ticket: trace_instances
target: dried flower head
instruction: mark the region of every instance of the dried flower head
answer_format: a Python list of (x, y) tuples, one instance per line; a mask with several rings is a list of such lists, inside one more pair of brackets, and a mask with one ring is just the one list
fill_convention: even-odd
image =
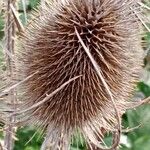
[(141, 22), (139, 18), (141, 11), (138, 1), (128, 0), (60, 0), (51, 3), (43, 8), (41, 13), (34, 15), (34, 19), (29, 24), (24, 33), (19, 40), (19, 46), (17, 54), (17, 72), (20, 79), (31, 77), (21, 85), (20, 90), (22, 93), (22, 108), (26, 110), (24, 119), (29, 123), (32, 123), (43, 128), (47, 132), (47, 137), (44, 144), (52, 143), (51, 149), (55, 150), (59, 146), (64, 150), (69, 149), (69, 143), (73, 134), (78, 131), (82, 134), (89, 144), (93, 144), (100, 148), (104, 132), (103, 131), (115, 132), (118, 128), (118, 123), (122, 114), (126, 111), (130, 96), (140, 71), (142, 51), (141, 42)]

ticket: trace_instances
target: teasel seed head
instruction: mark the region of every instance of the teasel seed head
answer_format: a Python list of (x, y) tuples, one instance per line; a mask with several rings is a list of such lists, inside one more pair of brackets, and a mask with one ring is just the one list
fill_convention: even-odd
[[(142, 63), (141, 28), (141, 23), (137, 15), (141, 15), (141, 10), (138, 4), (139, 1), (127, 0), (59, 0), (51, 3), (42, 8), (42, 13), (39, 11), (33, 15), (34, 19), (29, 23), (23, 35), (19, 38), (16, 65), (18, 78), (21, 80), (33, 75), (25, 82), (19, 88), (22, 100), (22, 108), (27, 110), (23, 118), (28, 124), (32, 123), (46, 131), (47, 135), (45, 143), (52, 142), (53, 144), (52, 149), (55, 150), (60, 144), (63, 150), (69, 149), (69, 143), (74, 133), (78, 131), (82, 134), (89, 144), (91, 143), (97, 146), (102, 142), (104, 131), (113, 132), (117, 129), (118, 122), (117, 115), (121, 118), (122, 114), (126, 111), (135, 83), (138, 78)], [(88, 49), (91, 56), (98, 67), (99, 73), (95, 68), (90, 58), (85, 49)], [(115, 103), (116, 109), (114, 107), (113, 102)], [(50, 96), (53, 91), (54, 95)]]

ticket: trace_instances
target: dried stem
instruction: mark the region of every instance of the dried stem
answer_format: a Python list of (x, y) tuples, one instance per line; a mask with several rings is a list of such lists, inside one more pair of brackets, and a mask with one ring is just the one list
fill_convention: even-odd
[(3, 8), (3, 0), (0, 0), (0, 14)]
[(10, 4), (10, 6), (13, 16), (15, 20), (15, 22), (17, 26), (19, 32), (23, 32), (24, 31), (24, 27), (19, 17), (19, 15), (17, 11), (15, 9), (13, 5), (14, 4)]
[[(15, 28), (15, 22), (12, 13), (10, 5), (13, 5), (15, 8), (15, 0), (6, 0), (5, 3), (5, 45), (4, 49), (5, 53), (5, 57), (7, 66), (7, 77), (9, 82), (12, 82), (14, 77), (13, 70), (13, 64), (12, 57), (14, 53), (14, 46)], [(13, 116), (14, 117), (10, 117), (7, 121), (11, 123), (6, 124), (5, 129), (6, 129), (4, 141), (4, 149), (11, 150), (13, 149), (14, 142), (13, 135), (11, 135), (15, 133), (14, 127), (13, 125), (15, 121), (15, 117)], [(13, 104), (15, 110), (16, 99), (15, 94), (15, 90), (11, 90), (8, 97), (8, 101), (12, 104)]]

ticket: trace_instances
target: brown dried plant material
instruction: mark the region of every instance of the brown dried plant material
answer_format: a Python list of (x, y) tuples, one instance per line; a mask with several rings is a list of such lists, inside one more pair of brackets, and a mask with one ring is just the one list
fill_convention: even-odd
[(3, 6), (3, 0), (1, 0), (0, 3), (0, 14), (1, 14)]
[[(6, 75), (7, 81), (5, 81), (12, 84), (15, 77), (14, 72), (14, 63), (12, 58), (13, 58), (14, 53), (16, 30), (16, 26), (15, 21), (12, 14), (10, 5), (13, 5), (11, 6), (16, 7), (16, 0), (5, 0), (7, 1), (3, 1), (4, 11), (4, 20), (5, 24), (4, 35), (4, 48), (6, 67), (6, 71), (7, 77)], [(3, 148), (8, 150), (12, 150), (14, 146), (14, 138), (13, 138), (15, 134), (15, 126), (14, 126), (16, 118), (13, 116), (11, 116), (8, 118), (5, 117), (5, 121), (6, 123), (4, 129), (5, 127), (4, 138), (4, 146)], [(12, 105), (13, 109), (15, 110), (16, 105), (17, 101), (16, 96), (16, 91), (13, 89), (8, 93), (7, 100), (4, 102), (8, 105)], [(0, 104), (2, 105), (1, 107), (4, 105)]]
[[(63, 150), (68, 150), (71, 139), (73, 134), (78, 131), (83, 135), (89, 145), (94, 145), (101, 149), (101, 145), (104, 133), (102, 129), (107, 132), (114, 132), (117, 143), (112, 146), (114, 149), (119, 143), (120, 125), (121, 115), (125, 112), (129, 105), (129, 99), (140, 72), (142, 62), (141, 29), (142, 24), (140, 19), (142, 11), (138, 2), (140, 1), (126, 0), (59, 0), (42, 7), (42, 13), (38, 12), (33, 15), (33, 19), (28, 25), (25, 31), (19, 39), (17, 58), (16, 62), (18, 79), (22, 80), (33, 74), (36, 74), (22, 84), (19, 88), (22, 105), (20, 109), (25, 111), (21, 114), (22, 120), (29, 124), (34, 124), (43, 129), (46, 133), (46, 138), (42, 149), (49, 145), (49, 149), (56, 150), (59, 146)], [(67, 82), (77, 77), (79, 77), (71, 82)], [(56, 90), (55, 95), (50, 96)], [(59, 88), (64, 84), (63, 88)], [(88, 50), (88, 56), (86, 50)]]

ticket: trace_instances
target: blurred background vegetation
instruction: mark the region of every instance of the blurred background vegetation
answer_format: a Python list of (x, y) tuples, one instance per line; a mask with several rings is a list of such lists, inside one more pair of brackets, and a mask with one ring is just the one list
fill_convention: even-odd
[[(128, 133), (122, 133), (120, 150), (150, 150), (150, 107), (149, 105), (145, 105), (140, 107), (135, 110), (129, 110), (123, 117), (123, 127), (126, 128), (133, 128), (139, 125), (140, 125), (140, 127)], [(144, 98), (150, 96), (150, 33), (147, 33), (144, 37), (145, 42), (144, 47), (145, 59), (142, 61), (144, 62), (143, 71), (141, 76), (141, 80), (139, 82), (135, 90), (134, 97), (133, 97), (135, 100)], [(17, 137), (17, 141), (16, 139), (15, 144), (14, 150), (39, 150), (43, 140), (40, 134), (36, 132), (36, 129), (29, 127), (24, 127), (20, 129), (18, 129), (16, 137)], [(0, 72), (5, 70), (6, 67), (4, 62), (4, 58), (2, 45), (3, 45), (2, 41), (4, 36), (4, 27), (3, 12), (0, 12)], [(40, 0), (25, 0), (26, 4), (27, 16), (28, 19), (30, 15), (30, 14), (33, 9), (37, 7), (40, 2)], [(20, 0), (18, 4), (18, 9), (21, 21), (25, 25), (26, 23), (24, 10), (23, 12), (23, 5), (22, 0)], [(72, 143), (72, 147), (71, 150), (77, 150), (77, 146), (79, 143), (79, 147), (78, 150), (86, 150), (85, 146), (80, 144), (79, 138), (75, 137), (74, 143)], [(110, 143), (110, 137), (105, 138), (106, 142), (106, 143)], [(1, 144), (3, 141), (3, 135), (1, 132), (0, 140)], [(146, 0), (146, 4), (150, 6), (150, 4), (149, 0)]]

